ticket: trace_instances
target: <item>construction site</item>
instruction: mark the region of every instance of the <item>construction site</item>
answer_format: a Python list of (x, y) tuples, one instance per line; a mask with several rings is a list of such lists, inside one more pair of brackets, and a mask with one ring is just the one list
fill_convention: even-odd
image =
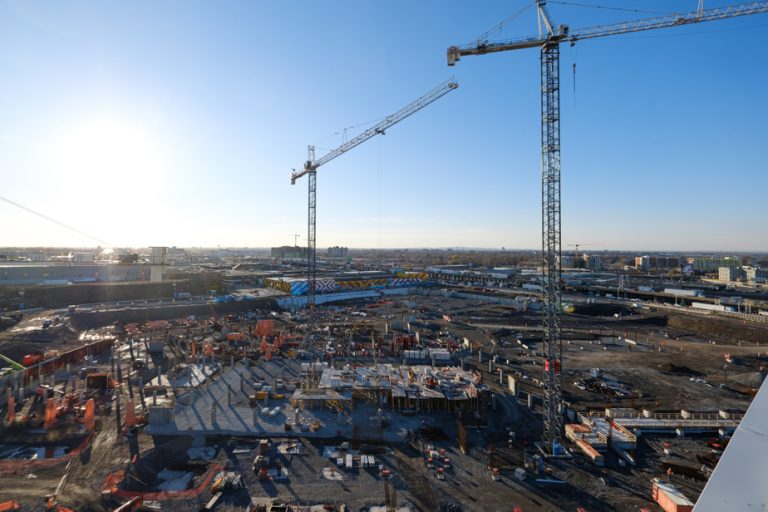
[[(546, 0), (528, 4), (538, 22), (538, 36), (493, 41), (485, 34), (470, 44), (447, 46), (447, 65), (495, 52), (540, 52), (541, 247), (531, 264), (480, 268), (452, 254), (453, 265), (422, 265), (417, 250), (385, 265), (379, 252), (355, 264), (344, 247), (328, 247), (328, 258), (317, 258), (317, 178), (318, 170), (460, 88), (453, 77), (352, 137), (333, 149), (309, 145), (305, 162), (290, 174), (290, 185), (306, 180), (306, 247), (277, 247), (280, 258), (181, 258), (179, 248), (150, 247), (148, 257), (133, 253), (97, 262), (85, 253), (68, 253), (42, 265), (25, 256), (6, 265), (0, 296), (4, 309), (0, 327), (0, 510), (101, 511), (456, 511), (692, 511), (732, 441), (756, 430), (739, 426), (756, 415), (750, 407), (768, 375), (768, 276), (763, 265), (713, 256), (697, 275), (691, 262), (664, 256), (667, 273), (644, 274), (652, 259), (641, 255), (635, 268), (620, 263), (604, 274), (596, 254), (564, 255), (561, 228), (560, 48), (582, 41), (767, 13), (766, 0), (697, 10), (681, 14), (650, 12), (656, 16), (574, 30), (552, 18)], [(2, 197), (9, 204), (101, 243), (98, 238)]]
[(336, 302), (316, 307), (316, 328), (309, 337), (307, 310), (294, 312), (278, 307), (279, 297), (240, 304), (242, 310), (218, 313), (212, 301), (207, 315), (188, 315), (180, 305), (179, 318), (152, 320), (152, 316), (167, 316), (167, 306), (89, 313), (50, 311), (28, 314), (19, 324), (0, 333), (0, 349), (12, 366), (3, 375), (2, 494), (25, 508), (46, 506), (82, 510), (112, 510), (122, 506), (162, 510), (508, 510), (511, 504), (523, 510), (656, 510), (651, 480), (670, 485), (694, 502), (766, 374), (768, 326), (694, 317), (685, 330), (673, 314), (598, 301), (579, 304), (563, 317), (563, 404), (564, 434), (554, 455), (540, 446), (545, 401), (540, 312), (500, 303), (491, 295), (456, 293), (446, 288), (414, 287), (402, 294)]

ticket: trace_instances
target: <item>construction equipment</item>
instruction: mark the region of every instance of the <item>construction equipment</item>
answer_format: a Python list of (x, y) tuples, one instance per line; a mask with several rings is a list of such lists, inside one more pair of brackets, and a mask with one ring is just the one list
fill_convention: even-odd
[(380, 134), (384, 135), (386, 130), (450, 92), (458, 87), (458, 83), (451, 79), (437, 87), (400, 110), (389, 116), (380, 122), (316, 160), (314, 146), (308, 146), (308, 158), (301, 171), (294, 171), (291, 175), (291, 185), (295, 184), (298, 179), (308, 174), (308, 207), (307, 266), (307, 300), (308, 315), (307, 332), (304, 343), (304, 349), (315, 351), (312, 335), (315, 328), (316, 261), (316, 174), (318, 168), (375, 136)]
[(269, 475), (268, 470), (270, 462), (270, 457), (266, 453), (265, 449), (260, 449), (260, 454), (256, 456), (254, 460), (252, 465), (252, 469), (258, 480), (265, 480), (269, 479)]
[(448, 66), (453, 66), (462, 57), (530, 48), (539, 48), (541, 53), (541, 135), (543, 286), (542, 308), (545, 358), (549, 363), (545, 372), (544, 422), (543, 443), (547, 453), (555, 454), (559, 449), (563, 428), (561, 390), (562, 365), (557, 364), (562, 358), (561, 321), (561, 235), (560, 144), (559, 52), (561, 43), (574, 44), (581, 40), (699, 23), (768, 12), (768, 0), (745, 3), (705, 10), (701, 0), (697, 10), (686, 14), (675, 14), (583, 29), (570, 33), (568, 25), (556, 26), (548, 11), (545, 0), (536, 0), (538, 22), (546, 27), (546, 34), (530, 37), (489, 43), (485, 35), (478, 41), (464, 46), (451, 46), (447, 51)]
[(241, 474), (236, 472), (226, 471), (222, 471), (217, 474), (212, 483), (211, 488), (212, 497), (205, 505), (200, 508), (200, 512), (206, 512), (212, 510), (224, 494), (224, 493), (234, 491), (244, 487)]
[(391, 482), (392, 475), (389, 469), (382, 469), (381, 476), (384, 486), (385, 504), (386, 512), (395, 512), (397, 505), (397, 491), (393, 482)]

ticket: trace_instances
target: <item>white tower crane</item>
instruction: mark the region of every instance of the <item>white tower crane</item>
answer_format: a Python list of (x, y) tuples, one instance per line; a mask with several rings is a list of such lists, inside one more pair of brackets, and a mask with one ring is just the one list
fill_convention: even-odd
[(307, 261), (308, 309), (309, 313), (307, 333), (305, 342), (314, 352), (314, 347), (311, 338), (315, 325), (316, 264), (316, 181), (318, 168), (375, 136), (380, 134), (384, 134), (386, 130), (450, 92), (458, 88), (458, 83), (452, 79), (443, 83), (400, 110), (389, 116), (374, 126), (368, 129), (315, 161), (315, 146), (308, 146), (308, 158), (301, 171), (294, 171), (291, 175), (291, 185), (295, 184), (296, 180), (306, 175), (308, 176), (308, 212)]
[(563, 425), (561, 392), (562, 358), (561, 323), (561, 206), (560, 183), (560, 148), (559, 51), (561, 43), (575, 43), (581, 40), (700, 23), (768, 12), (768, 0), (756, 1), (709, 9), (703, 9), (703, 0), (699, 0), (698, 10), (685, 14), (674, 14), (582, 29), (570, 33), (568, 25), (556, 26), (547, 9), (545, 0), (536, 0), (539, 20), (546, 27), (546, 34), (526, 38), (492, 42), (485, 40), (463, 46), (452, 46), (447, 50), (448, 65), (453, 66), (462, 57), (530, 48), (539, 48), (541, 53), (541, 141), (542, 205), (543, 289), (542, 313), (543, 317), (545, 367), (545, 400), (543, 441), (547, 451), (552, 454), (562, 438)]

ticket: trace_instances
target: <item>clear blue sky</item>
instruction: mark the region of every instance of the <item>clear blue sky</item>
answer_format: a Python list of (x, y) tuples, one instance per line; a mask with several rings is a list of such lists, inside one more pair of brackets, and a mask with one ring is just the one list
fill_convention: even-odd
[[(537, 49), (461, 59), (455, 68), (446, 67), (445, 50), (452, 44), (469, 42), (523, 6), (524, 1), (263, 1), (64, 2), (0, 1), (0, 194), (118, 246), (267, 246), (306, 242), (306, 180), (291, 187), (288, 174), (305, 160), (307, 143), (330, 149), (341, 143), (340, 129), (389, 115), (453, 74), (461, 87), (395, 127), (321, 168), (318, 174), (318, 246), (540, 248), (539, 71)], [(768, 14), (743, 18), (582, 42), (562, 50), (563, 244), (580, 243), (607, 249), (670, 250), (768, 250), (768, 188), (766, 154), (768, 107)], [(90, 240), (0, 202), (1, 245), (96, 245)], [(653, 14), (553, 5), (549, 7), (556, 21), (578, 28)], [(695, 10), (696, 0), (597, 1), (593, 3), (666, 12)], [(538, 28), (531, 8), (494, 38), (534, 35)], [(575, 96), (572, 63), (577, 63)], [(730, 3), (712, 0), (707, 7)]]

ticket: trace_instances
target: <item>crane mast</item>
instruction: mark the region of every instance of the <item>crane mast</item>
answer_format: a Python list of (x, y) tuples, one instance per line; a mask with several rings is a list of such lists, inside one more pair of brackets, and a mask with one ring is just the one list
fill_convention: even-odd
[(450, 79), (368, 129), (316, 160), (314, 146), (308, 146), (308, 158), (301, 171), (294, 171), (291, 175), (291, 185), (295, 184), (296, 180), (306, 175), (308, 179), (308, 226), (307, 249), (307, 293), (308, 321), (307, 334), (305, 338), (305, 348), (310, 348), (314, 351), (314, 343), (312, 337), (316, 323), (315, 307), (316, 303), (316, 215), (317, 169), (321, 166), (377, 135), (384, 134), (386, 130), (452, 91), (458, 88), (458, 82)]
[(542, 243), (543, 293), (542, 302), (545, 387), (543, 444), (548, 454), (555, 454), (562, 438), (563, 426), (561, 382), (562, 376), (562, 351), (561, 318), (562, 311), (561, 272), (560, 113), (560, 89), (559, 70), (560, 44), (566, 42), (573, 44), (581, 40), (663, 28), (667, 28), (768, 12), (768, 0), (750, 2), (705, 10), (701, 0), (696, 11), (685, 14), (677, 14), (581, 29), (571, 33), (567, 25), (555, 25), (546, 7), (546, 0), (536, 0), (538, 18), (547, 30), (545, 35), (494, 42), (482, 41), (462, 46), (451, 46), (447, 51), (448, 66), (452, 66), (464, 56), (477, 55), (530, 48), (540, 48), (541, 76), (541, 168), (542, 190)]

